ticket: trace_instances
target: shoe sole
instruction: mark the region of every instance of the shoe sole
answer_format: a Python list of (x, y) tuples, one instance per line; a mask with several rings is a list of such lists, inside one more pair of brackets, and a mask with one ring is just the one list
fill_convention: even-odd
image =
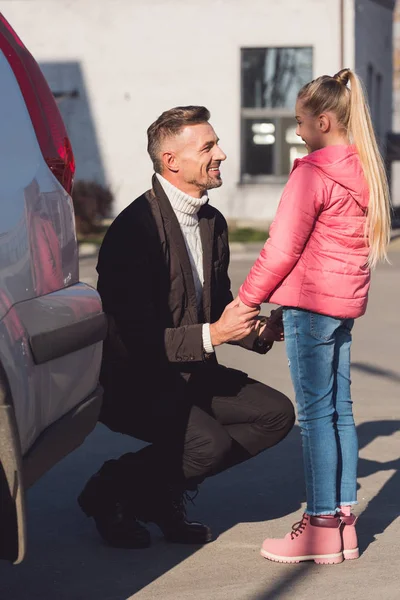
[(305, 561), (309, 561), (313, 560), (317, 564), (338, 564), (343, 562), (344, 558), (342, 552), (332, 554), (320, 555), (310, 555), (291, 557), (281, 556), (272, 554), (268, 552), (261, 548), (260, 554), (267, 559), (275, 562), (286, 563), (299, 563)]
[(128, 542), (123, 542), (119, 543), (111, 541), (105, 537), (98, 531), (99, 534), (106, 546), (119, 549), (134, 550), (141, 550), (149, 548), (151, 545), (151, 539), (142, 542), (133, 544)]
[(359, 552), (359, 548), (355, 548), (357, 549), (345, 550), (343, 550), (343, 555), (345, 560), (351, 560), (358, 559), (360, 555)]
[(208, 536), (205, 538), (196, 540), (190, 539), (192, 540), (180, 538), (182, 539), (165, 536), (164, 535), (165, 540), (169, 543), (181, 544), (190, 545), (204, 545), (209, 543), (213, 541), (213, 540), (212, 536)]

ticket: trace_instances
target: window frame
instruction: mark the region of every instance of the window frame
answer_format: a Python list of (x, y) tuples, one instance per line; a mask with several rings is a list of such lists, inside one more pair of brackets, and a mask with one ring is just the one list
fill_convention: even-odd
[(284, 118), (292, 118), (295, 126), (295, 118), (294, 109), (282, 107), (270, 108), (272, 107), (258, 107), (248, 108), (243, 106), (244, 97), (243, 82), (243, 52), (247, 50), (290, 49), (311, 49), (311, 78), (314, 78), (314, 60), (315, 48), (313, 45), (305, 44), (292, 46), (286, 45), (278, 45), (268, 46), (264, 45), (244, 46), (240, 48), (240, 172), (239, 185), (250, 185), (264, 183), (286, 183), (289, 174), (282, 173), (282, 166), (281, 162), (282, 152), (282, 136), (277, 134), (273, 154), (273, 174), (269, 174), (247, 175), (244, 171), (246, 159), (245, 124), (247, 119), (271, 119), (275, 120), (278, 131)]

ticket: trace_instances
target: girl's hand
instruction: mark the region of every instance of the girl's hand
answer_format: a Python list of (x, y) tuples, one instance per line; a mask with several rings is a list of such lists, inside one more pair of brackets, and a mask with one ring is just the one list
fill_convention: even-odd
[[(248, 310), (251, 308), (257, 311), (257, 316), (260, 311), (260, 306), (252, 307), (250, 307), (244, 303), (242, 301), (238, 295), (234, 300), (233, 303), (240, 309), (249, 311)], [(257, 326), (258, 320), (256, 316), (253, 320), (253, 331)]]

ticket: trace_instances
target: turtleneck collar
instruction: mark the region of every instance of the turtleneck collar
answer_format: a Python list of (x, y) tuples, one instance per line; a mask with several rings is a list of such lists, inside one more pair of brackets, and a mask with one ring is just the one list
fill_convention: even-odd
[(196, 198), (184, 193), (159, 174), (156, 173), (157, 178), (162, 186), (168, 198), (181, 225), (195, 225), (198, 221), (197, 214), (200, 209), (208, 200), (208, 196), (206, 192), (201, 198)]

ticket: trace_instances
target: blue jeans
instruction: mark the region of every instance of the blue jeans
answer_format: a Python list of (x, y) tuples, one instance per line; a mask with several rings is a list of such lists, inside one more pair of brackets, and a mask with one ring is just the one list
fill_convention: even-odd
[(354, 319), (339, 319), (299, 309), (285, 308), (283, 314), (285, 341), (291, 376), (296, 396), (299, 424), (301, 428), (307, 499), (307, 513), (311, 515), (323, 515), (336, 514), (338, 506), (356, 504), (358, 445), (357, 436), (353, 415), (350, 388), (350, 362), (351, 332), (354, 323)]

